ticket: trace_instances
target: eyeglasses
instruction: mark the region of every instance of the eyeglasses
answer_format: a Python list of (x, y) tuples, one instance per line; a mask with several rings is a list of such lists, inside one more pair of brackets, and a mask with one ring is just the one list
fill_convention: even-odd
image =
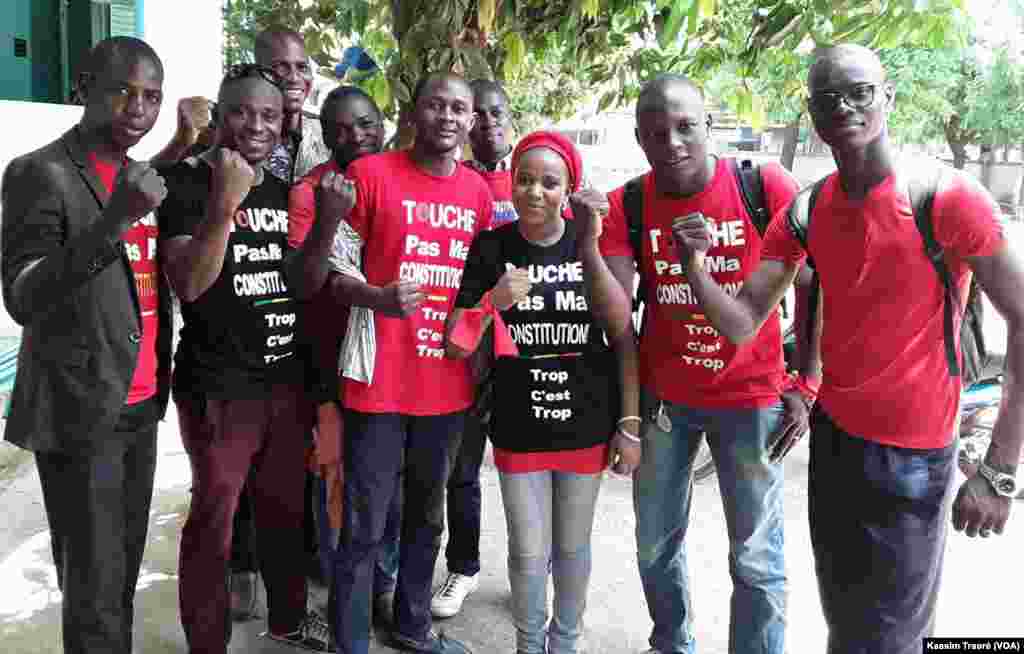
[(851, 109), (865, 109), (873, 105), (876, 95), (876, 88), (881, 85), (874, 83), (864, 83), (851, 86), (845, 89), (821, 91), (810, 96), (808, 100), (808, 106), (814, 112), (824, 114), (831, 113), (837, 110), (844, 101)]
[(222, 81), (227, 82), (252, 77), (259, 77), (278, 88), (283, 90), (283, 83), (281, 77), (271, 68), (257, 64), (251, 63), (244, 63), (231, 66), (227, 71)]

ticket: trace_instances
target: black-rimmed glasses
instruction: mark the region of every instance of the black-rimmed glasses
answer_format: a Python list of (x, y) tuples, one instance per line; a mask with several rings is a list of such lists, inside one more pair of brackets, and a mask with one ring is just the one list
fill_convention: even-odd
[(826, 114), (836, 111), (844, 101), (851, 109), (865, 109), (873, 105), (876, 98), (876, 89), (881, 85), (876, 83), (859, 83), (843, 89), (820, 91), (808, 97), (808, 105), (811, 110), (817, 113)]

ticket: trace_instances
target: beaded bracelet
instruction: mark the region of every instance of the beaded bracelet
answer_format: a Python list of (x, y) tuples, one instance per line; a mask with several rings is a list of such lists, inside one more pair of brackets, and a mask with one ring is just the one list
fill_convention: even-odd
[(630, 434), (620, 427), (617, 429), (617, 433), (621, 435), (631, 442), (637, 443), (641, 443), (643, 441), (640, 437)]

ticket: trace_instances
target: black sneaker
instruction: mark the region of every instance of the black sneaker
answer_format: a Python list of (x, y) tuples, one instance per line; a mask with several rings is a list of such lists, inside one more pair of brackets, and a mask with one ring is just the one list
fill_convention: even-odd
[(316, 613), (310, 612), (295, 631), (285, 634), (278, 634), (268, 631), (264, 635), (271, 639), (316, 652), (335, 652), (336, 648), (331, 638), (328, 624)]
[(398, 646), (418, 654), (472, 654), (471, 650), (459, 641), (446, 637), (443, 633), (438, 634), (433, 631), (428, 632), (426, 639), (422, 640), (408, 637), (396, 631), (392, 635), (393, 640)]

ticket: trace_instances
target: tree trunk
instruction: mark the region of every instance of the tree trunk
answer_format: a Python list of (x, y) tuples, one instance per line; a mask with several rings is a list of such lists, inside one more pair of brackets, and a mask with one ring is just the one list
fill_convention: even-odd
[(949, 143), (953, 154), (953, 162), (954, 168), (961, 170), (965, 167), (967, 155), (964, 144), (956, 143)]
[(992, 181), (996, 156), (993, 144), (982, 144), (980, 147), (979, 161), (981, 165), (980, 178), (981, 184), (991, 192), (992, 190)]
[(793, 121), (786, 126), (784, 140), (780, 160), (783, 167), (789, 171), (793, 170), (794, 165), (800, 126), (802, 114), (799, 114)]
[(959, 115), (953, 114), (949, 118), (943, 125), (947, 142), (953, 155), (953, 167), (961, 171), (964, 167), (967, 159), (966, 145), (970, 142), (971, 135), (960, 128), (961, 121)]
[(1011, 146), (1008, 142), (1002, 146), (1003, 150), (1002, 162), (1009, 162), (1009, 158)]

